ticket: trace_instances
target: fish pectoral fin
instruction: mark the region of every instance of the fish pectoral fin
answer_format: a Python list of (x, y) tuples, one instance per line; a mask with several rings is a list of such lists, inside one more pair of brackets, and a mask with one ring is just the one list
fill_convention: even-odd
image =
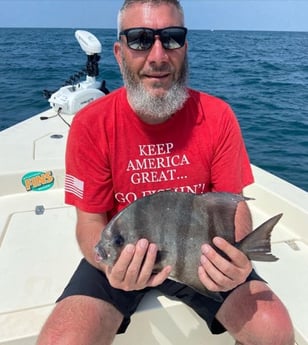
[(163, 250), (159, 250), (157, 253), (154, 267), (152, 273), (155, 274), (159, 273), (166, 265), (168, 265), (167, 261), (166, 260), (168, 256), (168, 251)]
[(166, 260), (166, 259), (168, 255), (168, 251), (164, 250), (158, 250), (156, 257), (155, 264), (159, 264)]

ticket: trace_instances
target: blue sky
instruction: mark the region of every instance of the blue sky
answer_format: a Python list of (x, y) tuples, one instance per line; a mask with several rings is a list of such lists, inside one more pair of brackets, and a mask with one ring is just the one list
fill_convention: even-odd
[[(191, 29), (217, 29), (240, 30), (268, 30), (291, 31), (308, 31), (308, 0), (185, 0), (181, 0), (186, 14), (186, 25)], [(116, 28), (116, 14), (123, 0), (117, 0), (0, 0), (0, 27), (57, 27), (80, 28)]]

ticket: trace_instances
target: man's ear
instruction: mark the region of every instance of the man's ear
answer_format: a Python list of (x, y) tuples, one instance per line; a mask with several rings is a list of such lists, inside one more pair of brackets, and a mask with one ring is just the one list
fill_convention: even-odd
[(121, 71), (122, 69), (122, 55), (121, 48), (122, 50), (121, 43), (119, 42), (115, 42), (114, 45), (113, 49), (114, 55), (120, 68)]

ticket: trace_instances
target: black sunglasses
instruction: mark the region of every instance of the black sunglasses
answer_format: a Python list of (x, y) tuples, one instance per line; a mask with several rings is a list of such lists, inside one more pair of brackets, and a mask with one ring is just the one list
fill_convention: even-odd
[(134, 50), (144, 51), (150, 49), (153, 45), (155, 41), (155, 36), (159, 36), (160, 41), (165, 49), (172, 50), (180, 48), (184, 46), (187, 32), (187, 28), (183, 27), (173, 26), (155, 30), (150, 28), (141, 27), (133, 28), (124, 30), (119, 33), (119, 40), (122, 35), (126, 36), (127, 43), (128, 47)]

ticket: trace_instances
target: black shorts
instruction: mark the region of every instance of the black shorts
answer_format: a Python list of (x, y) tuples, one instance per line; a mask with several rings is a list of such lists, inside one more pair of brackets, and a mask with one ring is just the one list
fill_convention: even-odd
[[(124, 319), (117, 333), (124, 333), (130, 322), (130, 317), (136, 310), (140, 302), (144, 296), (151, 288), (147, 288), (143, 290), (128, 292), (111, 287), (104, 273), (92, 266), (83, 258), (81, 262), (63, 293), (59, 298), (57, 302), (69, 296), (78, 295), (85, 295), (103, 300), (111, 304), (123, 314)], [(225, 292), (221, 293), (223, 300), (219, 302), (196, 292), (196, 291), (187, 286), (169, 279), (167, 279), (164, 283), (154, 288), (166, 296), (175, 297), (192, 308), (207, 324), (213, 334), (223, 333), (225, 329), (218, 321), (215, 316), (224, 301), (232, 291)], [(257, 280), (264, 280), (253, 270), (246, 281)]]

